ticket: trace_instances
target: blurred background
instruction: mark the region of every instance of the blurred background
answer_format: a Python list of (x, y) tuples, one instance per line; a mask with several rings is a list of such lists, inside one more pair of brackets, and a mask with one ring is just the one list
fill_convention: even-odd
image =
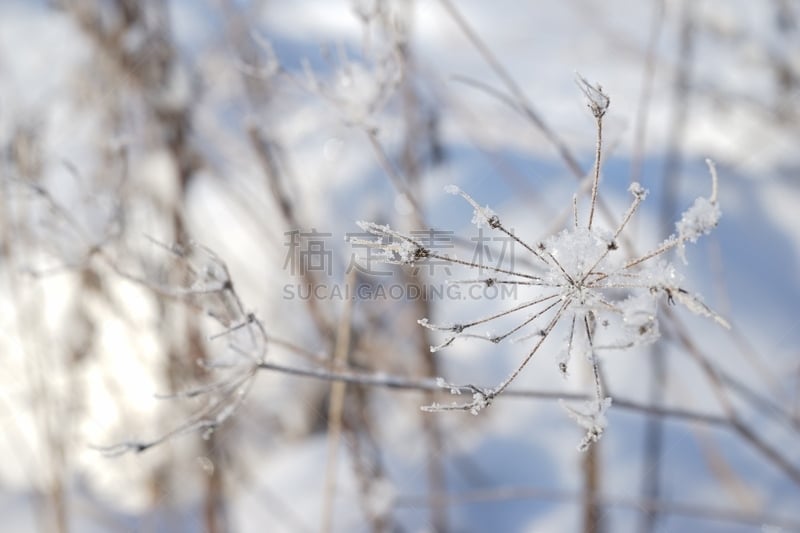
[[(794, 0), (638, 0), (535, 2), (451, 0), (196, 0), (0, 0), (0, 531), (17, 532), (534, 532), (800, 531), (800, 268), (800, 156), (800, 4)], [(677, 306), (661, 308), (661, 340), (647, 347), (600, 352), (605, 387), (614, 400), (604, 438), (587, 453), (575, 451), (582, 433), (555, 400), (590, 398), (593, 386), (579, 370), (565, 381), (557, 369), (563, 334), (547, 341), (507, 394), (481, 412), (424, 413), (419, 406), (450, 399), (434, 386), (433, 378), (491, 386), (500, 382), (529, 351), (532, 341), (494, 344), (466, 339), (431, 354), (445, 336), (416, 324), (423, 317), (442, 323), (470, 320), (511, 308), (522, 294), (455, 291), (446, 281), (473, 278), (450, 265), (385, 266), (359, 240), (361, 219), (422, 235), (442, 253), (525, 269), (525, 250), (470, 223), (472, 208), (443, 189), (456, 183), (528, 242), (537, 242), (569, 224), (575, 192), (584, 211), (595, 149), (595, 123), (575, 82), (576, 73), (602, 86), (612, 102), (605, 118), (600, 225), (613, 229), (630, 202), (629, 183), (638, 182), (651, 191), (628, 230), (626, 245), (641, 252), (665, 240), (688, 205), (711, 190), (705, 157), (717, 161), (722, 221), (713, 233), (687, 249), (688, 265), (670, 257), (686, 277), (684, 284), (732, 324), (730, 330)]]

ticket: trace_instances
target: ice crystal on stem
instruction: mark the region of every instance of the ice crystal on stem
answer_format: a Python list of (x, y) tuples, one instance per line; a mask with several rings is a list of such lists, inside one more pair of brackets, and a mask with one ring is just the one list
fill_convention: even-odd
[(585, 402), (583, 408), (576, 408), (569, 405), (562, 401), (560, 403), (570, 416), (577, 424), (586, 429), (587, 433), (577, 447), (579, 451), (584, 451), (588, 449), (593, 442), (597, 442), (602, 435), (607, 425), (607, 419), (605, 414), (612, 402), (611, 398), (605, 398), (592, 400)]
[(471, 204), (474, 209), (473, 216), (470, 223), (475, 224), (478, 229), (485, 227), (483, 226), (494, 228), (499, 222), (499, 218), (488, 206), (482, 207), (478, 204), (468, 195), (455, 185), (449, 185), (445, 187), (445, 192), (455, 195), (460, 195)]
[(593, 85), (580, 75), (576, 73), (576, 83), (581, 91), (587, 99), (587, 105), (595, 118), (601, 118), (606, 112), (610, 105), (610, 99), (603, 91), (600, 85)]
[(365, 231), (378, 237), (375, 241), (358, 238), (349, 238), (351, 244), (373, 248), (377, 250), (377, 257), (390, 264), (403, 264), (412, 265), (419, 260), (429, 256), (429, 251), (420, 241), (391, 229), (388, 225), (382, 225), (369, 222), (360, 221), (356, 223)]
[[(577, 81), (597, 124), (597, 140), (588, 221), (580, 225), (577, 200), (573, 200), (574, 220), (571, 226), (539, 242), (528, 243), (505, 226), (497, 214), (454, 185), (447, 186), (445, 192), (460, 196), (473, 207), (473, 222), (480, 228), (486, 226), (512, 240), (532, 256), (524, 266), (489, 266), (440, 254), (410, 236), (377, 224), (360, 222), (361, 228), (378, 238), (373, 241), (358, 240), (359, 244), (375, 247), (387, 262), (409, 264), (435, 259), (477, 272), (477, 278), (450, 282), (492, 285), (506, 284), (532, 290), (533, 294), (505, 310), (459, 324), (435, 324), (422, 317), (418, 322), (422, 327), (445, 335), (443, 341), (431, 347), (434, 352), (452, 345), (457, 339), (470, 338), (497, 343), (511, 337), (532, 341), (528, 352), (503, 381), (493, 387), (452, 384), (440, 379), (440, 386), (454, 393), (470, 395), (466, 401), (424, 406), (425, 411), (465, 410), (475, 414), (484, 409), (513, 382), (556, 329), (564, 334), (561, 351), (556, 355), (559, 370), (566, 376), (573, 359), (586, 361), (593, 371), (594, 398), (581, 408), (564, 405), (569, 415), (588, 431), (578, 447), (583, 451), (600, 438), (606, 426), (605, 414), (612, 400), (604, 396), (597, 351), (629, 348), (653, 342), (659, 337), (657, 310), (659, 300), (682, 305), (693, 313), (711, 318), (727, 328), (727, 323), (696, 296), (684, 289), (678, 271), (662, 256), (674, 248), (685, 262), (684, 245), (710, 232), (718, 224), (720, 213), (717, 198), (717, 175), (713, 162), (707, 161), (713, 183), (710, 197), (697, 199), (676, 224), (676, 233), (646, 253), (630, 258), (620, 251), (620, 239), (648, 192), (636, 182), (629, 187), (633, 200), (613, 229), (600, 228), (594, 221), (600, 177), (603, 119), (611, 102), (603, 90), (578, 76)], [(474, 333), (475, 328), (522, 311), (526, 314), (518, 324), (507, 331), (485, 335)]]
[(681, 220), (676, 223), (680, 243), (678, 248), (678, 252), (684, 263), (688, 263), (685, 256), (684, 242), (688, 241), (694, 243), (701, 236), (709, 233), (718, 223), (721, 213), (717, 201), (717, 184), (718, 180), (714, 163), (709, 158), (706, 161), (712, 176), (712, 192), (709, 198), (698, 197), (692, 206), (682, 214)]

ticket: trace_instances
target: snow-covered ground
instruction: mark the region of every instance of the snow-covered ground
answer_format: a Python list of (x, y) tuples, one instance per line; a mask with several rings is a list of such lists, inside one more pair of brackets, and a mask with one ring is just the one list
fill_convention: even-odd
[[(607, 531), (800, 531), (800, 213), (798, 90), (800, 86), (800, 6), (788, 0), (457, 1), (426, 0), (386, 2), (332, 0), (271, 2), (145, 1), (144, 20), (123, 17), (115, 2), (75, 0), (58, 9), (47, 2), (0, 1), (0, 444), (0, 531), (211, 531), (214, 520), (233, 531), (434, 531), (438, 524), (453, 532), (586, 531), (587, 454), (575, 450), (583, 432), (555, 400), (592, 394), (591, 367), (578, 360), (565, 381), (558, 370), (569, 328), (557, 328), (509, 389), (475, 417), (467, 412), (422, 413), (426, 393), (386, 387), (388, 378), (442, 377), (449, 382), (496, 386), (521, 361), (538, 339), (495, 343), (460, 338), (428, 360), (420, 347), (447, 337), (416, 322), (461, 324), (517, 306), (527, 291), (501, 298), (454, 292), (448, 280), (475, 277), (453, 264), (393, 266), (369, 262), (370, 274), (347, 274), (368, 253), (357, 220), (388, 224), (400, 232), (441, 229), (440, 252), (474, 260), (476, 237), (494, 238), (487, 261), (526, 271), (537, 259), (532, 253), (472, 221), (473, 207), (444, 189), (454, 183), (530, 244), (570, 226), (575, 192), (581, 224), (588, 216), (596, 124), (575, 81), (577, 72), (611, 97), (606, 115), (597, 225), (612, 231), (631, 202), (632, 180), (650, 190), (624, 235), (621, 253), (654, 249), (674, 232), (684, 210), (712, 192), (706, 157), (717, 162), (721, 219), (717, 227), (686, 248), (687, 265), (671, 251), (665, 256), (685, 277), (682, 283), (732, 326), (693, 313), (659, 293), (661, 338), (651, 345), (599, 352), (606, 392), (613, 398), (604, 435), (594, 449), (601, 520)], [(240, 388), (212, 390), (198, 401), (218, 401), (221, 429), (204, 440), (202, 423), (144, 452), (107, 457), (96, 448), (120, 442), (153, 440), (190, 421), (200, 403), (154, 395), (198, 387), (202, 372), (182, 369), (176, 361), (199, 353), (230, 364), (211, 376), (231, 376), (250, 366), (261, 345), (253, 322), (214, 338), (253, 312), (268, 338), (265, 362), (308, 370), (328, 363), (369, 375), (373, 385), (346, 387), (343, 414), (336, 415), (338, 388), (327, 381), (261, 369)], [(178, 271), (167, 245), (187, 237), (214, 252), (194, 248), (188, 262), (197, 272)], [(226, 278), (223, 262), (244, 308), (215, 294), (186, 296), (181, 287), (203, 292)], [(426, 302), (406, 301), (414, 267), (424, 272), (421, 289), (446, 291)], [(528, 316), (524, 312), (479, 326), (475, 334), (499, 335)], [(304, 297), (303, 260), (314, 279), (315, 298)], [(292, 248), (293, 230), (320, 248)], [(367, 289), (352, 301), (340, 292), (358, 284)], [(646, 411), (653, 402), (670, 413), (661, 419)], [(232, 342), (253, 343), (245, 355), (228, 348)], [(654, 369), (661, 367), (662, 395), (655, 394)], [(514, 390), (539, 393), (536, 397), (510, 397)]]

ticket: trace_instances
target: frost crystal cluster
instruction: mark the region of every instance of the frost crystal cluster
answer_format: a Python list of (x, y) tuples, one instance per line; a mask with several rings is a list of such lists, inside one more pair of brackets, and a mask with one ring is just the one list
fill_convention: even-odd
[[(566, 376), (574, 358), (582, 358), (592, 367), (595, 397), (580, 408), (564, 405), (568, 413), (587, 432), (578, 448), (584, 450), (601, 437), (606, 425), (606, 412), (612, 401), (604, 395), (597, 358), (598, 351), (629, 348), (651, 343), (659, 337), (657, 314), (659, 300), (681, 304), (694, 313), (710, 317), (727, 328), (727, 323), (694, 295), (681, 286), (682, 276), (662, 255), (674, 248), (684, 260), (684, 244), (710, 232), (718, 223), (720, 212), (717, 200), (717, 174), (712, 162), (707, 160), (712, 180), (712, 192), (708, 198), (699, 198), (682, 216), (673, 235), (643, 254), (632, 255), (621, 251), (624, 232), (648, 192), (635, 182), (629, 189), (633, 199), (613, 230), (598, 228), (594, 221), (599, 175), (602, 120), (610, 101), (600, 89), (579, 78), (578, 83), (588, 100), (590, 110), (597, 121), (598, 145), (588, 221), (580, 225), (576, 200), (572, 226), (538, 242), (526, 242), (506, 227), (498, 215), (452, 184), (445, 192), (461, 196), (474, 208), (473, 221), (479, 228), (487, 227), (511, 239), (531, 256), (525, 267), (513, 266), (506, 268), (470, 262), (440, 253), (412, 236), (369, 222), (359, 222), (360, 227), (378, 238), (374, 240), (358, 240), (359, 244), (374, 247), (388, 263), (415, 264), (429, 260), (442, 261), (472, 269), (479, 274), (477, 279), (450, 281), (454, 283), (476, 283), (488, 286), (507, 284), (531, 290), (531, 296), (502, 311), (467, 322), (454, 324), (433, 324), (425, 317), (418, 321), (422, 327), (444, 334), (442, 341), (430, 349), (435, 352), (450, 345), (458, 338), (472, 338), (497, 343), (506, 339), (531, 342), (528, 351), (513, 371), (497, 386), (485, 388), (470, 384), (457, 385), (440, 380), (441, 387), (455, 394), (465, 393), (466, 401), (426, 406), (427, 411), (464, 410), (476, 414), (486, 407), (512, 383), (549, 337), (560, 336), (562, 341), (556, 358), (560, 372)], [(510, 315), (521, 316), (517, 325), (503, 332), (486, 335), (475, 331), (477, 327)]]

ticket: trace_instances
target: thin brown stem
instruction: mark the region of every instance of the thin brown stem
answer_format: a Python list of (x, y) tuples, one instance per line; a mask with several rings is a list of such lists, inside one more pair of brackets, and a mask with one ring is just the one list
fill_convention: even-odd
[[(791, 531), (800, 530), (800, 522), (795, 518), (786, 518), (760, 512), (755, 512), (738, 508), (728, 508), (697, 503), (688, 504), (659, 499), (623, 498), (606, 497), (597, 502), (601, 507), (623, 509), (634, 511), (656, 511), (660, 513), (718, 522), (759, 526), (769, 524)], [(433, 504), (443, 506), (472, 506), (480, 504), (524, 500), (542, 500), (572, 502), (579, 498), (580, 494), (570, 491), (561, 491), (531, 486), (501, 486), (459, 492), (451, 491), (437, 495), (433, 498), (414, 495), (401, 495), (395, 501), (395, 507), (402, 508)]]
[(518, 376), (542, 345), (558, 322), (569, 305), (573, 301), (570, 299), (566, 299), (559, 308), (555, 315), (543, 330), (542, 335), (531, 351), (526, 356), (523, 360), (506, 379), (491, 391), (494, 398), (502, 393)]
[(651, 97), (656, 66), (656, 53), (658, 43), (664, 23), (665, 0), (654, 0), (653, 5), (653, 10), (648, 34), (649, 38), (645, 54), (642, 76), (642, 84), (639, 96), (635, 118), (632, 156), (631, 165), (631, 183), (637, 182), (641, 179), (643, 154), (645, 149)]
[[(336, 491), (338, 466), (339, 448), (343, 422), (343, 413), (346, 390), (346, 382), (336, 381), (331, 383), (328, 416), (328, 444), (324, 492), (320, 533), (332, 532), (334, 515), (334, 499)], [(351, 322), (352, 300), (346, 299), (339, 318), (333, 357), (331, 364), (332, 369), (337, 370), (346, 366), (351, 348), (350, 343), (352, 326)], [(348, 284), (353, 284), (356, 270), (352, 270), (347, 280)]]
[(603, 124), (603, 115), (596, 116), (597, 132), (596, 145), (594, 166), (589, 216), (587, 229), (592, 230), (594, 215), (596, 207), (601, 165)]
[(441, 4), (462, 32), (508, 89), (517, 103), (517, 108), (524, 113), (525, 117), (532, 121), (536, 126), (555, 147), (563, 161), (573, 174), (580, 176), (583, 172), (578, 161), (566, 145), (534, 109), (515, 80), (502, 65), (495, 55), (472, 28), (450, 0), (439, 0)]

